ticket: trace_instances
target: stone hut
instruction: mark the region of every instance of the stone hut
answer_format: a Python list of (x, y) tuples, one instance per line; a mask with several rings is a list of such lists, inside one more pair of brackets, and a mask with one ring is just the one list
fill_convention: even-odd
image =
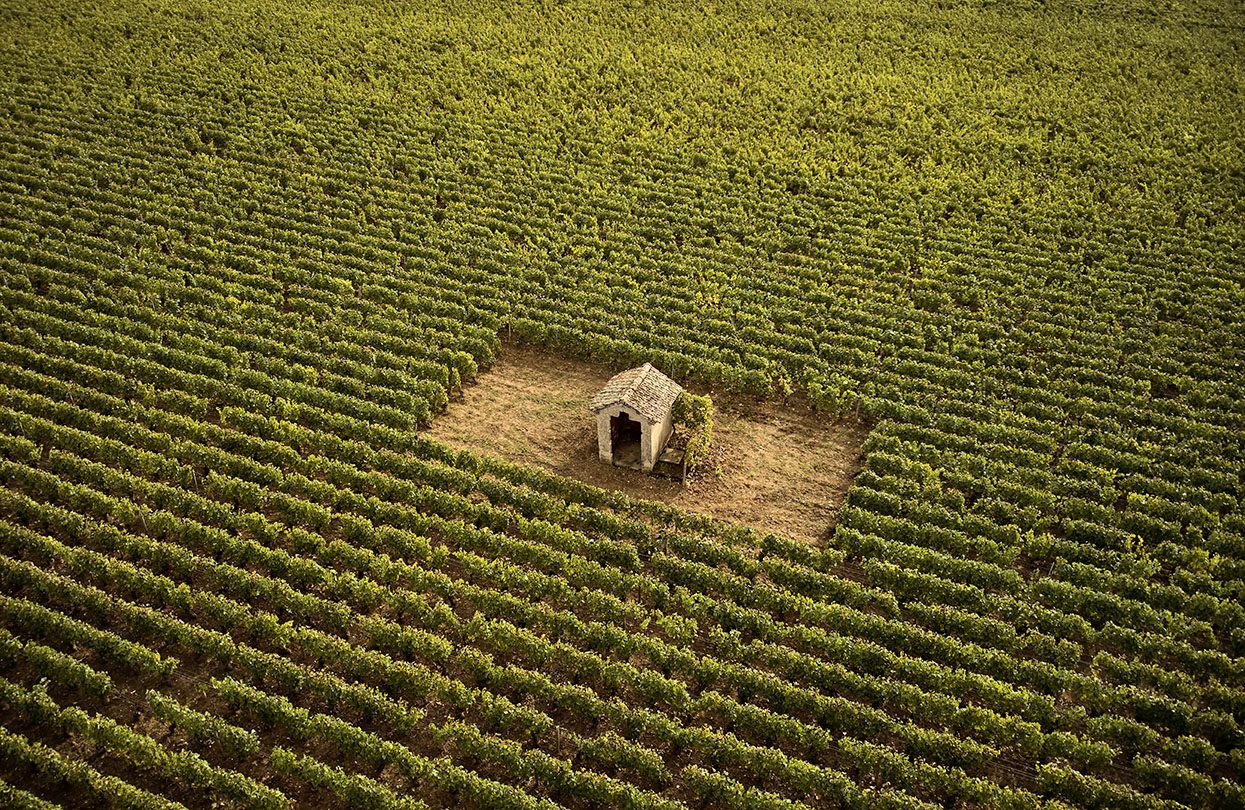
[(617, 465), (651, 471), (659, 458), (673, 430), (672, 409), (674, 402), (682, 390), (680, 386), (650, 364), (646, 364), (620, 373), (611, 378), (591, 402), (590, 409), (596, 416), (600, 460)]

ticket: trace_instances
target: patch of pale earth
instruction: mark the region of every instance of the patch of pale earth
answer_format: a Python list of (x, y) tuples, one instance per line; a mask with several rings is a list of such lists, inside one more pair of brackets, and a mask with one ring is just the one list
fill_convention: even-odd
[(424, 434), (455, 447), (484, 453), (516, 463), (533, 465), (598, 486), (669, 503), (694, 512), (809, 541), (824, 539), (860, 463), (867, 426), (854, 422), (833, 422), (802, 407), (730, 398), (712, 392), (717, 410), (714, 429), (713, 471), (684, 484), (599, 462), (595, 423), (587, 403), (616, 370), (521, 347), (507, 346), (501, 358), (442, 413)]

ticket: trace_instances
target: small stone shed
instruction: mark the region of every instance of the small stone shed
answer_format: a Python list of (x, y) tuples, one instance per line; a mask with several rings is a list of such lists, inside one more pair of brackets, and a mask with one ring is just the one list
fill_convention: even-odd
[(650, 364), (646, 364), (620, 373), (611, 378), (591, 402), (590, 410), (596, 414), (599, 454), (601, 460), (609, 463), (651, 471), (670, 437), (673, 428), (672, 407), (682, 388)]

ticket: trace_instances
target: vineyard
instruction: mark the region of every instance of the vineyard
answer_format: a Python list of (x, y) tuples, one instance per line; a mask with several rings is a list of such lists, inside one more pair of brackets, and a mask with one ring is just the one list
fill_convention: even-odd
[[(0, 806), (25, 807), (1245, 808), (1245, 119), (1241, 119), (1245, 9), (1230, 2), (802, 2), (663, 3), (274, 0), (0, 1)], [(649, 361), (678, 381), (872, 424), (859, 471), (824, 545), (742, 526), (441, 443), (423, 433), (511, 343), (619, 369)]]

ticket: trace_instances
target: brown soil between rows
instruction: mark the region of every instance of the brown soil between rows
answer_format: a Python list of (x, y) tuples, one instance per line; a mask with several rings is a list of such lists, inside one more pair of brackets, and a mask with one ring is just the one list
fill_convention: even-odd
[(598, 459), (594, 418), (586, 405), (611, 375), (620, 371), (523, 346), (507, 345), (498, 361), (448, 406), (447, 412), (435, 418), (425, 435), (453, 446), (523, 464), (536, 466), (604, 488), (675, 505), (687, 510), (808, 541), (823, 541), (861, 463), (861, 448), (870, 427), (854, 420), (834, 421), (803, 406), (731, 397), (710, 390), (715, 406), (713, 469), (684, 484), (605, 464)]

